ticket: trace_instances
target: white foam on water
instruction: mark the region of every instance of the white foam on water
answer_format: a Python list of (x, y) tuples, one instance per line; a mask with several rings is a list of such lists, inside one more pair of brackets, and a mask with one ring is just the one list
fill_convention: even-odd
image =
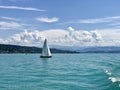
[[(114, 77), (111, 72), (106, 69), (104, 70), (107, 75), (109, 75), (109, 78), (107, 78), (113, 82), (111, 83), (120, 82), (120, 78), (118, 77)], [(117, 85), (120, 87), (120, 84)]]
[[(109, 77), (110, 80), (114, 83), (115, 82), (119, 82), (120, 80), (120, 78), (116, 77)], [(120, 87), (120, 84), (119, 85)]]
[(107, 70), (105, 70), (105, 73), (110, 76), (113, 74)]

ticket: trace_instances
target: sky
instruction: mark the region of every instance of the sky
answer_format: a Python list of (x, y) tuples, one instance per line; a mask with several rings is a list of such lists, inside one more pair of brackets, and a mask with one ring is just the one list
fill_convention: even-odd
[(120, 13), (119, 8), (120, 10), (120, 0), (0, 0), (0, 44), (12, 44), (16, 45), (33, 46), (41, 47), (45, 38), (47, 38), (50, 46), (78, 46), (82, 47), (87, 46), (120, 46)]

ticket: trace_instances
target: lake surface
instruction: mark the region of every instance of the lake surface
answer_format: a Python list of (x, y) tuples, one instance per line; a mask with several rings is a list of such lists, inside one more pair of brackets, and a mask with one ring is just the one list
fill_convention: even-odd
[(91, 54), (87, 53), (89, 54), (53, 54), (53, 57), (48, 59), (43, 59), (39, 58), (39, 54), (0, 54), (0, 90), (120, 90), (120, 54), (95, 54)]

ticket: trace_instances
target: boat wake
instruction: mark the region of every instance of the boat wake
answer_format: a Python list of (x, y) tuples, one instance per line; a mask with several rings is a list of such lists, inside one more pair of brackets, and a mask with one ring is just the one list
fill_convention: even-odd
[[(116, 77), (109, 77), (109, 78), (113, 83), (116, 82), (120, 82), (120, 78)], [(120, 84), (119, 83), (119, 85), (120, 85)]]
[(118, 83), (119, 88), (120, 86), (120, 77), (117, 77), (113, 75), (110, 71), (106, 70), (105, 69), (105, 73), (109, 76), (108, 79), (113, 83)]
[(113, 74), (107, 70), (105, 70), (105, 73), (110, 76)]

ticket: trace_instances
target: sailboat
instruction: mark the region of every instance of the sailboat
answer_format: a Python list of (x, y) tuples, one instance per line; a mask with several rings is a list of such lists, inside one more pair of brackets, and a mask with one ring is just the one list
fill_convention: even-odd
[(45, 39), (44, 44), (42, 49), (42, 53), (40, 57), (41, 58), (51, 58), (52, 57), (49, 47), (47, 43), (47, 39)]

